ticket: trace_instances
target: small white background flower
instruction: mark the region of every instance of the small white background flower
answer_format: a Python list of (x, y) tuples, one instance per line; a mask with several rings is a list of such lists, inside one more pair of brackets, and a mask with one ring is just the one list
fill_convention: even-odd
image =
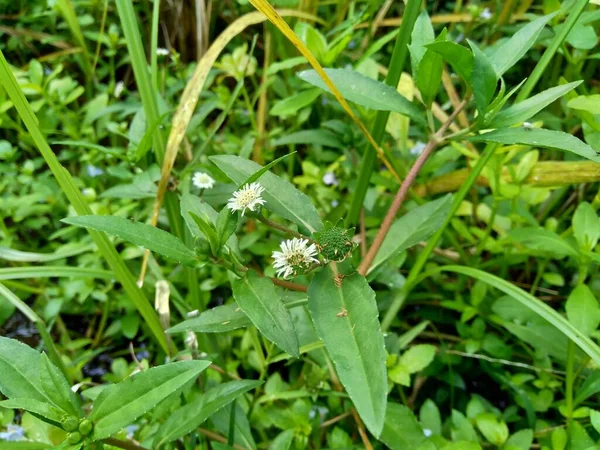
[(194, 185), (198, 188), (203, 189), (213, 189), (215, 182), (215, 180), (207, 174), (203, 172), (196, 172), (193, 177), (192, 181)]
[(300, 269), (307, 269), (314, 263), (320, 263), (315, 257), (318, 253), (315, 244), (308, 245), (309, 241), (306, 239), (294, 238), (289, 240), (283, 241), (280, 245), (281, 251), (274, 251), (272, 255), (274, 259), (273, 265), (276, 270), (278, 276), (285, 278), (295, 275), (296, 271)]
[(257, 181), (244, 186), (239, 190), (233, 193), (233, 196), (228, 201), (227, 207), (233, 212), (242, 211), (242, 216), (244, 215), (247, 209), (254, 212), (256, 208), (266, 203), (261, 195), (264, 189)]

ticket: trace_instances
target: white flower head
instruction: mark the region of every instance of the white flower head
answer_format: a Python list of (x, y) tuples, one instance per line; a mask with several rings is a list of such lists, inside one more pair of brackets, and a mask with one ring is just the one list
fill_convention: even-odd
[(214, 187), (215, 181), (213, 178), (206, 173), (202, 172), (196, 172), (193, 177), (192, 181), (195, 186), (200, 189), (211, 189)]
[(479, 17), (484, 20), (486, 20), (486, 21), (491, 19), (493, 15), (490, 9), (486, 7), (480, 14)]
[(253, 212), (260, 206), (265, 204), (265, 201), (261, 195), (264, 189), (257, 181), (250, 184), (247, 184), (237, 191), (233, 193), (233, 196), (228, 201), (227, 207), (233, 212), (242, 211), (242, 217), (248, 209)]
[(338, 184), (338, 180), (333, 172), (327, 172), (323, 175), (322, 180), (325, 185), (331, 186), (336, 185)]
[(121, 95), (125, 87), (125, 85), (123, 81), (120, 81), (116, 83), (114, 90), (114, 96), (115, 98), (119, 98)]
[(280, 244), (281, 251), (274, 251), (272, 255), (274, 259), (273, 265), (276, 270), (278, 276), (285, 278), (295, 275), (299, 271), (308, 269), (314, 263), (318, 264), (320, 262), (315, 257), (318, 252), (315, 244), (308, 245), (308, 239), (295, 238), (284, 241)]
[(420, 141), (417, 141), (414, 146), (410, 149), (409, 150), (410, 155), (417, 156), (418, 156), (422, 153), (426, 146), (427, 145)]
[(168, 56), (170, 53), (168, 49), (164, 48), (157, 48), (156, 51), (156, 55), (159, 56)]

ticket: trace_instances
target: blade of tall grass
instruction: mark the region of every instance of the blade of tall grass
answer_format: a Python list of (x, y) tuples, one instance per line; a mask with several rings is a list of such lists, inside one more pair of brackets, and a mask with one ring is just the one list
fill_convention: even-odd
[(0, 296), (4, 297), (34, 324), (38, 330), (47, 352), (50, 359), (70, 381), (71, 379), (58, 353), (51, 337), (43, 320), (24, 302), (9, 289), (0, 282)]
[[(78, 215), (88, 215), (93, 214), (86, 201), (74, 182), (70, 174), (60, 163), (48, 144), (38, 125), (38, 120), (21, 90), (2, 52), (0, 50), (0, 79), (9, 96), (37, 147), (53, 174), (62, 190)], [(154, 311), (140, 289), (136, 286), (134, 278), (126, 265), (108, 238), (105, 234), (89, 230), (89, 232), (95, 243), (129, 297), (144, 319), (159, 344), (165, 352), (169, 352), (165, 335)]]
[(600, 363), (600, 347), (580, 331), (566, 319), (551, 307), (536, 298), (525, 291), (507, 281), (481, 270), (462, 266), (449, 265), (435, 269), (435, 271), (448, 271), (463, 274), (479, 280), (498, 289), (516, 300), (555, 327), (568, 337), (599, 365)]
[(265, 15), (271, 23), (276, 26), (279, 30), (301, 53), (321, 78), (328, 88), (345, 111), (359, 128), (372, 146), (388, 169), (396, 178), (399, 182), (400, 179), (394, 168), (360, 119), (353, 111), (345, 99), (315, 57), (308, 48), (283, 19), (282, 17), (267, 0), (249, 0), (254, 7)]
[(533, 70), (522, 87), (516, 98), (515, 104), (528, 98), (552, 59), (573, 27), (590, 0), (577, 0), (562, 27), (545, 51)]
[(157, 59), (158, 37), (158, 32), (160, 9), (160, 0), (154, 0), (153, 3), (152, 21), (151, 38), (151, 48), (150, 52), (151, 70), (151, 78), (152, 86), (156, 89), (158, 89), (158, 78)]
[(62, 277), (85, 278), (94, 278), (111, 280), (115, 278), (114, 274), (110, 271), (98, 269), (94, 269), (79, 267), (57, 266), (29, 266), (27, 267), (18, 267), (0, 268), (0, 280), (28, 279), (37, 278)]
[[(413, 27), (421, 9), (422, 0), (408, 0), (404, 13), (402, 23), (399, 30), (394, 47), (389, 66), (388, 73), (385, 79), (386, 84), (395, 88), (398, 84), (408, 53), (408, 45), (410, 40)], [(369, 183), (370, 178), (375, 164), (376, 156), (374, 149), (370, 146), (366, 146), (363, 153), (362, 163), (352, 201), (346, 220), (346, 225), (350, 226), (357, 223)], [(371, 134), (377, 145), (381, 143), (385, 130), (389, 115), (389, 111), (378, 111), (374, 120)]]
[(91, 60), (83, 34), (77, 18), (77, 16), (71, 0), (57, 0), (57, 5), (61, 13), (66, 21), (71, 32), (77, 44), (82, 49), (81, 61), (81, 65), (86, 77), (87, 83), (91, 85), (93, 77), (92, 65)]

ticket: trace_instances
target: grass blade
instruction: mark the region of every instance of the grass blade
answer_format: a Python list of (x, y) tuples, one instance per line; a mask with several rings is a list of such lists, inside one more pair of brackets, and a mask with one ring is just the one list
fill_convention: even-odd
[(20, 267), (0, 268), (0, 280), (6, 280), (23, 279), (61, 277), (74, 278), (88, 278), (105, 279), (109, 280), (115, 278), (114, 274), (110, 271), (80, 267), (54, 266), (32, 266), (28, 267)]

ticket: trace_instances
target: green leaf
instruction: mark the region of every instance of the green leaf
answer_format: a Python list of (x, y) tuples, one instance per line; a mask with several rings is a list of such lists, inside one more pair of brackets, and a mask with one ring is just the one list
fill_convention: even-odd
[(318, 96), (323, 92), (319, 89), (313, 88), (301, 92), (276, 102), (270, 110), (268, 114), (278, 117), (285, 117), (296, 114), (301, 109), (313, 103)]
[(600, 433), (600, 412), (595, 410), (591, 410), (590, 413), (590, 420), (593, 427), (596, 431), (596, 432)]
[(459, 266), (443, 266), (439, 270), (460, 273), (480, 280), (498, 289), (518, 301), (537, 315), (551, 324), (569, 338), (595, 362), (600, 364), (600, 348), (588, 337), (575, 327), (567, 320), (552, 308), (536, 298), (521, 289), (502, 279), (487, 273), (480, 270)]
[(403, 405), (391, 402), (388, 402), (383, 430), (381, 434), (380, 440), (393, 450), (415, 450), (427, 440), (421, 427), (410, 409)]
[(49, 403), (29, 398), (21, 398), (17, 397), (4, 401), (0, 401), (0, 407), (25, 410), (43, 417), (54, 423), (57, 427), (66, 416), (64, 412)]
[(533, 442), (534, 435), (532, 429), (523, 429), (510, 436), (506, 442), (505, 446), (508, 447), (520, 450), (529, 450)]
[[(236, 303), (213, 307), (203, 312), (198, 316), (187, 320), (167, 330), (168, 333), (176, 333), (190, 331), (201, 333), (219, 333), (233, 330), (251, 325), (252, 323), (248, 317), (240, 308)], [(292, 296), (289, 300), (284, 299), (283, 304), (288, 309), (306, 304), (307, 300), (305, 297)], [(289, 295), (289, 291), (284, 291), (283, 295)]]
[[(470, 422), (463, 414), (458, 411), (453, 409), (451, 415), (451, 419), (452, 423), (451, 432), (452, 440), (457, 441), (463, 440), (465, 441), (476, 442), (480, 441), (475, 430)], [(457, 447), (458, 449), (463, 447)]]
[(567, 84), (548, 89), (526, 100), (514, 104), (496, 115), (489, 125), (489, 128), (503, 128), (523, 122), (532, 117), (544, 108), (579, 85), (583, 81), (576, 81)]
[[(396, 89), (376, 80), (374, 80), (350, 69), (324, 69), (327, 74), (343, 96), (346, 99), (368, 108), (385, 111), (392, 111), (409, 117), (416, 122), (425, 123), (424, 114), (419, 108), (400, 94)], [(329, 92), (329, 89), (319, 75), (313, 70), (308, 70), (299, 73), (298, 76), (305, 81)]]
[(179, 408), (162, 424), (154, 438), (153, 447), (156, 448), (166, 443), (184, 436), (192, 432), (217, 411), (231, 402), (244, 393), (261, 385), (263, 381), (247, 380), (238, 380), (224, 383), (213, 388), (204, 393), (188, 404)]
[(593, 94), (595, 95), (579, 96), (568, 101), (567, 106), (570, 108), (582, 111), (585, 111), (590, 113), (596, 115), (600, 114), (600, 94)]
[[(262, 195), (266, 203), (265, 208), (311, 232), (317, 231), (322, 228), (323, 224), (316, 210), (307, 196), (298, 190), (292, 184), (267, 171), (261, 178), (260, 184), (266, 189)], [(220, 155), (208, 157), (215, 164), (238, 186), (259, 170), (261, 166), (252, 161), (234, 155)]]
[(335, 148), (341, 150), (347, 148), (340, 140), (336, 134), (329, 130), (317, 129), (313, 130), (303, 130), (287, 134), (271, 142), (271, 146), (275, 147), (285, 145), (296, 145), (300, 144), (307, 145), (320, 145)]
[(482, 119), (484, 116), (484, 112), (490, 103), (493, 97), (497, 87), (498, 77), (490, 61), (474, 42), (468, 41), (473, 53), (473, 68), (470, 80), (477, 108)]
[(194, 253), (183, 244), (183, 242), (176, 237), (165, 231), (144, 223), (132, 221), (127, 219), (115, 216), (101, 216), (92, 215), (88, 216), (80, 216), (61, 219), (64, 223), (107, 233), (121, 238), (136, 245), (174, 260), (183, 264), (192, 266), (196, 265), (198, 261)]
[(565, 305), (568, 320), (574, 327), (588, 337), (597, 329), (600, 322), (600, 307), (592, 291), (585, 285), (579, 285), (570, 294)]
[(215, 426), (222, 434), (229, 435), (230, 431), (230, 421), (232, 408), (236, 407), (235, 415), (234, 442), (246, 449), (251, 449), (253, 450), (257, 448), (253, 438), (249, 422), (244, 411), (239, 404), (239, 402), (234, 402), (217, 411), (211, 418), (211, 420)]
[(563, 450), (566, 448), (568, 441), (568, 436), (566, 430), (563, 428), (558, 428), (553, 431), (551, 436), (552, 448), (554, 450)]
[(219, 213), (216, 223), (216, 229), (218, 241), (218, 248), (221, 249), (232, 235), (236, 231), (238, 223), (238, 216), (231, 214), (231, 212), (228, 208), (224, 207)]
[(40, 368), (40, 383), (43, 390), (52, 403), (70, 415), (77, 417), (81, 417), (80, 404), (79, 399), (71, 389), (63, 374), (51, 363), (46, 354), (42, 354)]
[(589, 146), (574, 136), (563, 132), (544, 129), (504, 128), (470, 137), (467, 139), (473, 142), (493, 142), (510, 145), (515, 144), (521, 144), (544, 148), (551, 148), (573, 153), (596, 162), (600, 162), (600, 156)]
[(294, 436), (294, 431), (292, 428), (281, 433), (273, 440), (269, 446), (269, 450), (289, 450), (293, 442)]
[(288, 157), (296, 153), (297, 152), (293, 151), (272, 161), (265, 166), (261, 168), (251, 175), (243, 182), (239, 184), (240, 188), (244, 186), (252, 183), (258, 180), (267, 172), (273, 167)]
[(559, 13), (557, 12), (541, 17), (527, 24), (517, 31), (508, 41), (499, 47), (491, 57), (490, 61), (498, 77), (503, 74), (524, 56), (527, 51), (536, 43), (537, 38), (546, 24)]
[(294, 357), (299, 357), (299, 345), (291, 315), (285, 307), (276, 288), (268, 278), (259, 277), (255, 272), (249, 271), (245, 277), (232, 282), (233, 296), (241, 309), (264, 336), (290, 355)]
[(414, 78), (416, 78), (420, 63), (427, 49), (425, 46), (433, 42), (435, 38), (434, 30), (430, 18), (425, 9), (423, 9), (417, 18), (414, 24), (411, 35), (411, 42), (408, 46), (410, 51), (412, 72)]
[(509, 431), (505, 422), (498, 420), (493, 413), (482, 413), (477, 416), (475, 420), (478, 428), (488, 442), (498, 447), (502, 446), (509, 436)]
[(382, 430), (385, 417), (387, 390), (386, 359), (383, 337), (378, 318), (378, 310), (374, 292), (363, 277), (358, 274), (348, 276), (334, 275), (330, 264), (319, 272), (313, 279), (308, 290), (308, 307), (318, 335), (323, 341), (336, 367), (340, 379), (366, 426), (375, 436), (379, 436)]
[(587, 202), (581, 202), (578, 206), (572, 218), (573, 233), (580, 247), (589, 251), (591, 251), (595, 248), (599, 238), (600, 238), (600, 220), (594, 208)]
[(476, 442), (460, 441), (456, 441), (458, 442), (453, 442), (443, 446), (440, 450), (481, 450), (481, 445)]
[(420, 334), (425, 330), (430, 323), (428, 320), (426, 320), (413, 327), (406, 332), (401, 335), (398, 339), (398, 346), (400, 350), (404, 349), (406, 347)]
[(90, 418), (94, 423), (93, 439), (97, 440), (107, 438), (151, 409), (163, 400), (193, 380), (210, 365), (211, 361), (181, 361), (153, 368), (138, 373), (115, 385), (111, 385), (103, 390), (94, 403)]
[(474, 59), (473, 53), (463, 46), (449, 41), (444, 41), (442, 42), (434, 42), (427, 45), (427, 48), (441, 55), (452, 67), (455, 72), (465, 81), (471, 86), (471, 78), (473, 69)]
[(428, 398), (422, 405), (419, 412), (419, 416), (420, 422), (423, 428), (431, 431), (433, 435), (442, 435), (442, 421), (439, 409), (435, 403), (435, 402)]
[(594, 370), (590, 375), (586, 377), (583, 383), (576, 392), (576, 396), (574, 401), (575, 405), (579, 404), (587, 399), (593, 395), (597, 394), (600, 390), (600, 372)]
[(15, 340), (0, 336), (0, 375), (0, 392), (8, 398), (26, 398), (36, 400), (39, 402), (48, 402), (49, 400), (39, 386), (40, 354), (30, 347)]
[[(188, 211), (188, 213), (209, 244), (213, 255), (216, 256), (219, 254), (220, 247), (219, 246), (219, 238), (217, 235), (217, 231), (214, 225), (206, 214), (198, 215), (191, 211)], [(225, 213), (229, 213), (228, 208), (224, 208)]]
[(399, 363), (403, 365), (410, 374), (412, 374), (420, 371), (427, 367), (433, 360), (435, 356), (436, 350), (435, 346), (428, 344), (419, 344), (412, 347), (400, 356)]
[(594, 442), (589, 435), (584, 427), (578, 421), (573, 421), (571, 425), (571, 434), (569, 450), (596, 450), (597, 448)]
[[(428, 48), (422, 58), (417, 71), (416, 84), (422, 95), (423, 102), (427, 108), (430, 108), (437, 93), (441, 82), (443, 67), (443, 57), (434, 51)], [(438, 39), (443, 37), (441, 35)]]
[(540, 254), (544, 256), (552, 257), (559, 259), (569, 256), (574, 258), (578, 258), (579, 254), (577, 250), (564, 239), (554, 232), (540, 227), (524, 227), (511, 230), (508, 236), (513, 240), (534, 251), (535, 255)]
[(394, 222), (386, 236), (380, 250), (377, 254), (369, 271), (370, 273), (383, 264), (390, 258), (428, 238), (435, 233), (449, 212), (452, 202), (452, 195), (448, 194), (442, 198), (429, 202), (410, 211)]

